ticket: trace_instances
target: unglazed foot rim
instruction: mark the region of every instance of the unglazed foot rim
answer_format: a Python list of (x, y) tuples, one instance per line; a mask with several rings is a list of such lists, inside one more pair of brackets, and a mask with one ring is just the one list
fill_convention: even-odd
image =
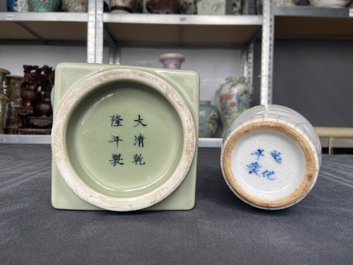
[[(115, 69), (101, 72), (94, 75), (75, 85), (75, 88), (68, 92), (55, 114), (52, 132), (52, 142), (53, 158), (56, 166), (60, 174), (66, 183), (75, 194), (85, 201), (100, 208), (115, 211), (130, 211), (142, 209), (149, 207), (161, 201), (167, 197), (178, 188), (188, 173), (194, 158), (196, 150), (196, 129), (193, 117), (185, 101), (175, 90), (172, 85), (156, 75), (139, 70), (129, 69)], [(112, 82), (124, 81), (129, 80), (133, 82), (139, 82), (154, 89), (169, 101), (179, 116), (183, 129), (183, 146), (181, 155), (176, 169), (166, 182), (151, 192), (131, 198), (107, 196), (92, 189), (80, 178), (70, 160), (67, 150), (66, 132), (72, 113), (81, 101), (96, 89), (105, 84)]]

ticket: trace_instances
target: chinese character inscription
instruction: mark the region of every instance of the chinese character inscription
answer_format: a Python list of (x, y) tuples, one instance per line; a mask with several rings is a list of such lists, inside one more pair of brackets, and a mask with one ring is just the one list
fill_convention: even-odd
[[(124, 141), (128, 142), (131, 141), (135, 147), (144, 149), (145, 143), (146, 138), (142, 132), (138, 132), (137, 134), (131, 136), (131, 139), (123, 139), (122, 135), (127, 135), (123, 134), (121, 130), (131, 131), (132, 128), (139, 127), (144, 127), (148, 126), (147, 122), (146, 122), (141, 114), (137, 114), (135, 119), (132, 120), (133, 123), (129, 127), (127, 119), (123, 124), (124, 119), (122, 115), (116, 114), (110, 116), (110, 127), (120, 127), (118, 131), (117, 130), (117, 135), (111, 135), (111, 138), (107, 141), (110, 143), (114, 143), (118, 150), (120, 146), (119, 143)], [(122, 153), (112, 153), (109, 162), (113, 167), (121, 166), (125, 165)], [(145, 158), (143, 156), (140, 152), (136, 152), (132, 158), (132, 164), (136, 166), (142, 166), (146, 164)], [(121, 135), (119, 135), (120, 131)]]
[(253, 174), (255, 175), (272, 181), (276, 179), (276, 175), (275, 171), (268, 168), (263, 167), (263, 164), (264, 160), (269, 158), (274, 160), (276, 164), (281, 164), (282, 162), (282, 154), (276, 150), (273, 150), (269, 152), (267, 152), (263, 149), (258, 149), (251, 153), (250, 154), (254, 160), (250, 162), (250, 163), (246, 165), (247, 173), (248, 171), (249, 175)]

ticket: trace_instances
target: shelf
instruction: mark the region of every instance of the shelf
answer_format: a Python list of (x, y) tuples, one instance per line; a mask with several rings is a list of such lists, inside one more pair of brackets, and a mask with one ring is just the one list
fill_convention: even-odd
[(329, 40), (353, 40), (353, 19), (352, 17), (353, 13), (351, 9), (347, 8), (319, 8), (308, 6), (297, 6), (293, 7), (274, 7), (273, 11), (275, 18), (275, 39), (294, 39)]
[[(51, 136), (49, 135), (17, 135), (3, 134), (1, 135), (0, 136), (0, 144), (51, 144)], [(222, 139), (220, 138), (199, 138), (199, 147), (210, 148), (220, 148), (221, 146)]]
[(51, 136), (49, 135), (8, 135), (2, 134), (4, 135), (0, 135), (0, 144), (51, 144)]
[(261, 29), (262, 23), (262, 16), (215, 16), (193, 15), (163, 15), (141, 14), (115, 14), (107, 13), (103, 15), (104, 26), (106, 31), (117, 44), (122, 45), (172, 45), (176, 46), (185, 45), (199, 45), (204, 46), (208, 45), (219, 46), (241, 46), (251, 41)]
[[(133, 14), (121, 14), (103, 13), (103, 20), (104, 26), (107, 32), (118, 45), (147, 45), (151, 44), (158, 45), (192, 45), (241, 46), (251, 41), (262, 28), (262, 16), (250, 15), (233, 16), (175, 15)], [(88, 13), (67, 13), (63, 12), (41, 13), (32, 13), (0, 12), (0, 26), (2, 30), (0, 37), (0, 42), (6, 43), (21, 42), (47, 43), (54, 42), (87, 42), (87, 31)], [(346, 8), (318, 8), (307, 6), (296, 6), (294, 7), (274, 7), (275, 25), (275, 35), (277, 39), (328, 39), (353, 40), (353, 10)]]
[(22, 13), (10, 12), (6, 13), (2, 12), (0, 15), (0, 25), (1, 31), (0, 38), (0, 42), (4, 43), (25, 42), (41, 43), (60, 42), (87, 42), (87, 31), (88, 13), (61, 13), (57, 12), (49, 13)]
[(222, 144), (222, 138), (199, 138), (199, 142), (198, 146), (202, 148), (221, 148)]

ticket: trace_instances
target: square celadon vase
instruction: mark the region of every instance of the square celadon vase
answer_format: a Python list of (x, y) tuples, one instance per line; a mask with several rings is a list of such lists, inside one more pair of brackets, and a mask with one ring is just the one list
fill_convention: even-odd
[(57, 66), (56, 71), (53, 104), (54, 114), (52, 134), (52, 206), (58, 209), (130, 211), (145, 209), (150, 210), (188, 210), (193, 208), (195, 201), (198, 131), (199, 75), (191, 71), (174, 70), (98, 64), (62, 63)]

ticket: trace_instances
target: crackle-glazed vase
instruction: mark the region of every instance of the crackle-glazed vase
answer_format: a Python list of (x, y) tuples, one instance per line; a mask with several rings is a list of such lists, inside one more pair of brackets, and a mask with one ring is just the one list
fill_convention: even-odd
[(243, 201), (255, 207), (270, 210), (277, 210), (291, 207), (307, 196), (314, 186), (317, 179), (321, 162), (321, 146), (319, 137), (310, 122), (298, 112), (285, 106), (277, 105), (259, 105), (243, 112), (232, 124), (228, 129), (223, 138), (221, 157), (221, 165), (223, 176), (230, 189)]

